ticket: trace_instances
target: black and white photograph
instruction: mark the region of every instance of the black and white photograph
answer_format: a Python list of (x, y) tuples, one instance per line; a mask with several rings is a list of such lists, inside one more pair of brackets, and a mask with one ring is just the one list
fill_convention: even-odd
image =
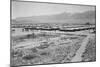
[(95, 62), (96, 60), (96, 6), (94, 5), (73, 4), (67, 3), (55, 3), (47, 2), (29, 1), (23, 1), (11, 0), (11, 7), (10, 5), (11, 10), (10, 29), (10, 37), (11, 41), (10, 48), (10, 65), (13, 66), (31, 66), (38, 65), (57, 64), (73, 63), (88, 62)]

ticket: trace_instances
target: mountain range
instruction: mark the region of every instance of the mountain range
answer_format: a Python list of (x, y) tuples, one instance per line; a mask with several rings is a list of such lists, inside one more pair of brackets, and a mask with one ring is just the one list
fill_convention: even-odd
[(75, 13), (73, 14), (65, 12), (57, 14), (52, 15), (48, 15), (36, 16), (25, 17), (21, 17), (14, 19), (12, 19), (12, 24), (26, 24), (29, 23), (27, 24), (32, 23), (65, 23), (70, 24), (74, 23), (75, 25), (75, 23), (80, 24), (84, 24), (88, 22), (94, 24), (95, 24), (96, 16), (96, 12), (94, 11), (87, 11), (85, 12), (79, 13)]

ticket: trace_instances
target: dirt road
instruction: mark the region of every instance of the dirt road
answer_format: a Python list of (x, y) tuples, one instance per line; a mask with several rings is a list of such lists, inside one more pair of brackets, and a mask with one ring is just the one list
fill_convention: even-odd
[(87, 44), (89, 40), (89, 38), (93, 35), (88, 35), (83, 41), (80, 48), (79, 49), (76, 54), (74, 58), (73, 56), (73, 60), (72, 58), (71, 62), (77, 62), (82, 60), (81, 55), (82, 57), (82, 55), (85, 50)]

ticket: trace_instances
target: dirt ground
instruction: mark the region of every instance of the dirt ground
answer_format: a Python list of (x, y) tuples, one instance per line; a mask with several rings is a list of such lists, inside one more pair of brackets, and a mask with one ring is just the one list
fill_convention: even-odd
[[(33, 34), (36, 32), (31, 32), (29, 35), (29, 33), (26, 35), (27, 34), (23, 35), (22, 36), (23, 32), (21, 35), (12, 35), (12, 40), (11, 57), (11, 65), (32, 65), (39, 64), (56, 63), (61, 63), (74, 62), (89, 61), (93, 61), (95, 60), (95, 35), (94, 33), (90, 33), (89, 31), (71, 32), (50, 32), (46, 33), (45, 31), (43, 32), (42, 30), (42, 33)], [(94, 59), (92, 59), (93, 57)]]

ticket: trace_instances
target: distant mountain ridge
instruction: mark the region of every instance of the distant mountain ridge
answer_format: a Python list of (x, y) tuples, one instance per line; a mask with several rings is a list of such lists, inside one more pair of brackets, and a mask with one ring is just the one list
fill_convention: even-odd
[(73, 14), (67, 13), (66, 12), (58, 14), (51, 15), (37, 16), (24, 17), (20, 17), (12, 20), (13, 25), (14, 24), (21, 23), (68, 23), (68, 24), (72, 23), (76, 23), (83, 24), (87, 22), (94, 23), (95, 23), (96, 12), (94, 11), (88, 11), (81, 13), (77, 13)]

